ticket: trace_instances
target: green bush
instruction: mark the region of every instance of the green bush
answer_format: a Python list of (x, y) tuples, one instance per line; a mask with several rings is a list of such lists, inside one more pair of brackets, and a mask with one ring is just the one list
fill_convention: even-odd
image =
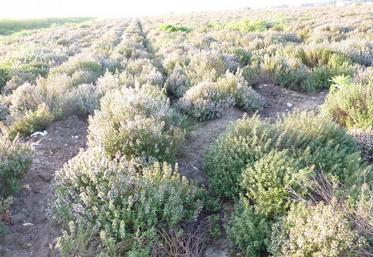
[[(202, 208), (204, 196), (203, 190), (192, 184), (178, 174), (177, 170), (173, 171), (170, 165), (157, 163), (146, 167), (132, 161), (112, 160), (103, 157), (101, 152), (91, 149), (78, 155), (57, 172), (53, 185), (55, 197), (51, 202), (51, 207), (54, 219), (65, 225), (72, 221), (75, 226), (93, 229), (92, 233), (98, 241), (97, 249), (103, 253), (111, 252), (111, 256), (126, 255), (136, 249), (141, 249), (149, 256), (152, 244), (158, 240), (159, 231), (163, 230), (176, 229), (179, 223), (196, 220)], [(71, 256), (77, 252), (70, 252)]]
[(11, 69), (9, 66), (5, 65), (1, 65), (0, 70), (0, 93), (5, 86), (8, 80), (10, 80), (11, 76), (10, 77)]
[(249, 165), (247, 169), (243, 172), (241, 186), (246, 203), (247, 202), (253, 203), (254, 208), (257, 213), (271, 219), (286, 214), (291, 204), (290, 189), (297, 193), (299, 195), (304, 195), (307, 191), (307, 186), (313, 173), (312, 168), (304, 168), (302, 164), (297, 160), (290, 157), (286, 151), (279, 152), (273, 151), (264, 156), (253, 165)]
[[(344, 252), (343, 245), (337, 245), (345, 241), (340, 239), (336, 226), (337, 220), (329, 225), (336, 230), (329, 234), (323, 242), (318, 241), (323, 235), (307, 236), (314, 230), (321, 233), (322, 225), (318, 228), (306, 228), (298, 234), (306, 238), (295, 239), (291, 233), (285, 238), (284, 233), (270, 240), (270, 233), (284, 232), (284, 227), (279, 228), (272, 226), (275, 222), (288, 214), (290, 207), (301, 199), (312, 199), (317, 202), (323, 200), (328, 201), (330, 192), (321, 190), (333, 190), (330, 197), (334, 197), (334, 187), (330, 189), (327, 184), (318, 182), (316, 175), (322, 173), (337, 183), (343, 183), (346, 187), (345, 191), (350, 193), (350, 199), (353, 203), (356, 196), (355, 192), (360, 191), (363, 184), (372, 182), (371, 167), (361, 162), (359, 152), (353, 139), (342, 129), (325, 117), (306, 112), (300, 113), (296, 112), (282, 117), (275, 123), (261, 121), (256, 117), (250, 119), (246, 118), (239, 121), (210, 147), (205, 157), (206, 172), (209, 178), (209, 184), (219, 196), (235, 198), (239, 195), (241, 200), (237, 203), (231, 226), (228, 230), (231, 238), (246, 256), (261, 256), (271, 250), (274, 256), (313, 256), (307, 249), (312, 252), (325, 246), (323, 252), (340, 250)], [(369, 223), (367, 207), (362, 207), (361, 214), (356, 214), (357, 218), (352, 218), (354, 211), (345, 209), (344, 221), (360, 226), (360, 234), (366, 238), (366, 231), (372, 231), (371, 227), (364, 225)], [(268, 232), (264, 234), (251, 226), (260, 226), (266, 226)], [(311, 222), (322, 224), (329, 221), (327, 216)], [(307, 241), (308, 245), (299, 245), (299, 249), (294, 250), (297, 243)], [(298, 222), (302, 224), (309, 219), (308, 215)], [(301, 225), (291, 225), (290, 231), (295, 230)], [(338, 246), (328, 246), (329, 241)], [(317, 216), (314, 212), (309, 217)], [(341, 205), (341, 210), (347, 206)], [(338, 195), (343, 192), (339, 190)], [(331, 256), (341, 256), (337, 254)]]
[(279, 55), (273, 56), (265, 55), (260, 65), (260, 69), (263, 74), (269, 78), (282, 87), (288, 88), (294, 90), (307, 90), (303, 86), (302, 82), (304, 81), (308, 74), (308, 70), (300, 61), (296, 60), (291, 60), (291, 61), (286, 58), (282, 56), (277, 56)]
[(327, 174), (336, 176), (349, 186), (361, 181), (366, 168), (361, 162), (361, 157), (356, 144), (351, 137), (342, 129), (325, 117), (306, 112), (300, 113), (296, 112), (279, 119), (276, 123), (272, 123), (260, 121), (258, 117), (245, 118), (237, 122), (212, 145), (208, 149), (204, 159), (204, 167), (209, 179), (209, 184), (214, 192), (221, 196), (230, 198), (237, 196), (240, 191), (239, 184), (242, 173), (247, 165), (257, 161), (272, 150), (288, 150), (290, 156), (300, 161), (304, 167), (313, 166), (318, 170), (322, 170)]
[[(72, 106), (71, 107), (72, 113), (77, 113), (83, 115), (93, 114), (95, 110), (99, 108), (99, 102), (100, 96), (95, 85), (91, 84), (80, 84), (70, 92), (69, 93), (67, 98), (71, 99), (70, 103), (71, 101)], [(75, 107), (72, 105), (77, 105)]]
[(20, 143), (18, 140), (12, 140), (8, 139), (5, 135), (0, 135), (0, 198), (6, 199), (8, 197), (16, 193), (19, 188), (18, 180), (23, 177), (30, 166), (32, 161), (32, 150), (28, 145)]
[(350, 66), (352, 63), (349, 58), (343, 55), (324, 48), (318, 48), (314, 49), (310, 49), (308, 50), (300, 49), (296, 55), (302, 62), (305, 65), (311, 69), (311, 71), (309, 75), (303, 83), (304, 85), (303, 87), (308, 91), (317, 91), (322, 89), (326, 89), (330, 87), (330, 80), (333, 76), (345, 74), (351, 74), (351, 70)]
[[(228, 235), (246, 256), (266, 256), (270, 253), (275, 256), (365, 256), (364, 253), (371, 252), (373, 243), (370, 239), (372, 230), (371, 215), (372, 193), (368, 188), (367, 184), (361, 185), (359, 197), (355, 198), (351, 195), (346, 194), (345, 188), (341, 188), (338, 180), (332, 183), (325, 181), (326, 177), (318, 176), (302, 184), (303, 179), (295, 182), (296, 186), (289, 188), (287, 194), (280, 196), (283, 190), (278, 190), (267, 183), (259, 182), (259, 186), (252, 189), (253, 195), (258, 196), (254, 199), (242, 194), (241, 200), (237, 203), (230, 225), (227, 229)], [(272, 199), (277, 199), (277, 203), (283, 204), (281, 211), (272, 214), (267, 212), (280, 205), (274, 205)], [(264, 163), (263, 159), (269, 160), (273, 155), (266, 156), (258, 162)], [(279, 152), (276, 157), (284, 156), (286, 160), (285, 152)], [(260, 196), (269, 196), (274, 198), (265, 198)], [(242, 183), (244, 187), (248, 185), (247, 183)], [(273, 170), (271, 166), (266, 170)], [(255, 189), (260, 189), (256, 193)]]
[(299, 90), (308, 92), (319, 91), (323, 89), (328, 89), (331, 85), (330, 80), (333, 76), (342, 75), (351, 75), (354, 69), (350, 59), (343, 55), (324, 48), (307, 49), (292, 47), (288, 47), (282, 48), (274, 55), (265, 55), (260, 64), (261, 72), (270, 77), (273, 81), (281, 86), (295, 90)]
[(307, 166), (315, 166), (316, 170), (322, 170), (327, 174), (333, 175), (337, 176), (339, 180), (349, 186), (353, 185), (359, 181), (361, 182), (366, 165), (361, 162), (361, 154), (356, 143), (351, 136), (346, 133), (346, 131), (328, 118), (322, 115), (316, 115), (312, 112), (295, 112), (283, 117), (276, 123), (276, 128), (281, 134), (276, 141), (276, 148), (283, 149), (289, 149), (294, 157), (302, 161)]
[[(92, 57), (88, 56), (79, 56), (79, 58), (77, 57), (71, 61), (68, 62), (62, 65), (51, 71), (51, 75), (55, 75), (63, 73), (68, 75), (69, 76), (73, 76), (75, 72), (76, 73), (89, 72), (94, 76), (99, 77), (103, 72), (102, 66)], [(86, 83), (90, 83), (87, 81), (83, 82)]]
[(190, 61), (186, 64), (185, 72), (192, 85), (193, 86), (203, 81), (210, 81), (215, 82), (219, 77), (224, 75), (228, 69), (221, 52), (217, 50), (211, 49), (195, 51), (190, 54)]
[(365, 85), (353, 84), (351, 80), (347, 77), (340, 76), (333, 79), (333, 85), (330, 92), (326, 98), (325, 102), (321, 108), (322, 112), (330, 116), (334, 120), (341, 125), (350, 128), (364, 128), (373, 127), (373, 82)]
[(39, 89), (37, 87), (28, 83), (25, 83), (16, 88), (8, 98), (8, 100), (10, 107), (10, 113), (14, 116), (16, 116), (20, 114), (24, 114), (26, 112), (31, 111), (35, 111), (40, 103), (40, 99), (38, 99), (37, 89)]
[(159, 28), (161, 31), (170, 32), (184, 32), (188, 33), (192, 31), (192, 29), (184, 26), (177, 26), (170, 24), (161, 24)]
[(259, 159), (264, 154), (270, 151), (272, 144), (272, 137), (276, 131), (270, 126), (263, 122), (256, 116), (249, 118), (246, 117), (238, 121), (222, 135), (218, 138), (216, 142), (209, 147), (204, 157), (204, 169), (209, 179), (209, 185), (214, 192), (221, 196), (229, 198), (237, 196), (240, 191), (239, 184), (241, 180), (241, 175), (243, 171), (248, 163), (253, 163)]
[(173, 161), (175, 153), (175, 148), (182, 138), (182, 131), (179, 127), (180, 116), (171, 108), (168, 98), (159, 87), (150, 85), (138, 85), (134, 88), (125, 88), (110, 91), (101, 99), (101, 107), (89, 121), (89, 145), (103, 148), (107, 156), (113, 157), (118, 154), (130, 158), (144, 158), (148, 160), (155, 159), (161, 161), (167, 160)]
[[(20, 189), (20, 185), (19, 180), (25, 175), (27, 171), (30, 167), (32, 162), (32, 150), (30, 146), (19, 142), (18, 139), (10, 140), (5, 134), (0, 134), (0, 217), (8, 210), (9, 210), (13, 200), (12, 196)], [(0, 235), (7, 230), (1, 219), (0, 220)]]
[(249, 257), (264, 256), (267, 254), (267, 249), (270, 243), (271, 229), (272, 222), (268, 221), (268, 219), (263, 215), (256, 213), (253, 207), (245, 203), (241, 203), (236, 206), (235, 209), (234, 215), (227, 229), (228, 236), (238, 247), (241, 250), (245, 257)]
[(53, 113), (49, 112), (48, 108), (42, 105), (35, 111), (30, 111), (26, 112), (23, 116), (19, 117), (10, 125), (8, 134), (9, 133), (10, 138), (14, 138), (18, 135), (23, 136), (30, 136), (33, 132), (40, 131), (46, 129), (49, 124), (54, 120)]
[(66, 115), (71, 114), (75, 109), (75, 98), (70, 98), (71, 94), (69, 94), (74, 87), (73, 83), (72, 78), (65, 74), (52, 74), (45, 78), (39, 78), (37, 81), (37, 87), (36, 92), (39, 100), (39, 104), (45, 104), (48, 108), (55, 116), (60, 118)]
[(165, 84), (168, 92), (177, 97), (182, 97), (185, 93), (191, 86), (189, 81), (183, 70), (180, 68), (174, 68), (170, 75), (169, 75)]
[(321, 66), (326, 66), (330, 68), (339, 68), (339, 67), (348, 65), (351, 63), (350, 59), (342, 54), (334, 52), (328, 49), (324, 48), (313, 48), (305, 50), (302, 47), (295, 52), (295, 57), (299, 58), (307, 67), (314, 68)]
[(333, 202), (329, 204), (322, 203), (312, 206), (308, 206), (302, 203), (293, 206), (286, 217), (280, 222), (274, 226), (271, 241), (270, 252), (275, 256), (328, 256), (332, 257), (347, 256), (358, 256), (356, 250), (359, 245), (357, 233), (353, 231), (345, 212), (340, 209), (337, 204)]
[(100, 72), (89, 71), (83, 70), (77, 70), (71, 75), (72, 83), (73, 86), (77, 86), (81, 84), (90, 84), (95, 83), (101, 74)]
[(27, 74), (34, 79), (38, 77), (39, 76), (43, 76), (43, 77), (47, 76), (48, 72), (49, 72), (49, 68), (48, 64), (43, 63), (34, 61), (35, 62), (24, 64), (14, 67), (14, 69), (13, 73), (18, 74), (16, 73), (23, 74)]
[(215, 118), (219, 118), (227, 108), (234, 105), (234, 99), (232, 95), (228, 94), (219, 88), (218, 88), (216, 84), (212, 82), (206, 81), (198, 84), (187, 90), (183, 97), (179, 99), (178, 106), (181, 111), (198, 120), (198, 121), (202, 121)]
[(216, 118), (220, 117), (228, 107), (235, 106), (246, 111), (252, 111), (261, 109), (264, 105), (264, 101), (256, 91), (250, 87), (248, 87), (240, 72), (235, 75), (229, 72), (227, 72), (224, 76), (220, 77), (216, 82), (208, 81), (202, 82), (188, 90), (183, 97), (179, 99), (178, 106), (181, 110), (196, 119), (200, 121)]
[(244, 49), (242, 48), (234, 48), (232, 52), (233, 52), (234, 56), (236, 56), (238, 59), (241, 66), (245, 66), (249, 64), (250, 64), (252, 58), (252, 54)]
[(245, 66), (242, 69), (242, 74), (245, 80), (248, 84), (250, 86), (256, 85), (257, 84), (265, 80), (264, 76), (262, 73), (260, 66), (259, 60), (256, 60), (255, 62)]
[(324, 66), (323, 66), (315, 68), (311, 73), (309, 73), (302, 84), (304, 89), (309, 92), (316, 91), (320, 91), (320, 90), (329, 88), (330, 80), (330, 79), (333, 74), (333, 72), (328, 68)]

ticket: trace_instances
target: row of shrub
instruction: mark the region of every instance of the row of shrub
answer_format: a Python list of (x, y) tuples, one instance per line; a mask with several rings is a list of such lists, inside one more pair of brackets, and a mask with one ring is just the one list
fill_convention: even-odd
[(76, 56), (71, 57), (68, 61), (53, 69), (46, 78), (38, 78), (35, 84), (25, 83), (15, 89), (10, 95), (1, 97), (1, 119), (10, 123), (10, 127), (5, 129), (11, 138), (15, 138), (17, 134), (28, 135), (35, 131), (44, 129), (52, 121), (66, 116), (72, 114), (89, 114), (99, 107), (99, 99), (108, 91), (119, 86), (120, 82), (118, 76), (114, 75), (110, 72), (106, 72), (104, 76), (97, 78), (105, 70), (112, 70), (108, 59), (113, 56), (118, 57), (125, 45), (130, 46), (137, 40), (133, 38), (133, 34), (138, 27), (137, 23), (126, 29), (126, 33), (122, 34), (124, 22), (120, 22), (105, 34), (89, 48)]
[(284, 87), (296, 90), (301, 90), (309, 92), (330, 88), (330, 81), (333, 76), (342, 75), (351, 75), (353, 71), (352, 63), (347, 57), (343, 55), (324, 48), (317, 49), (317, 48), (306, 50), (300, 48), (295, 50), (293, 46), (292, 49), (283, 49), (284, 53), (278, 53), (274, 56), (265, 56), (263, 60), (260, 64), (260, 69), (262, 73), (266, 74), (277, 84)]
[[(108, 72), (97, 84), (97, 90), (105, 92), (100, 102), (100, 107), (89, 119), (88, 149), (74, 158), (58, 172), (53, 185), (55, 197), (51, 202), (52, 217), (61, 224), (66, 230), (60, 239), (58, 246), (62, 254), (68, 256), (88, 252), (92, 255), (113, 256), (121, 255), (132, 256), (148, 256), (155, 251), (170, 255), (168, 247), (163, 240), (174, 233), (181, 235), (185, 233), (182, 224), (195, 222), (198, 218), (205, 201), (205, 191), (179, 175), (176, 167), (172, 168), (177, 148), (183, 138), (183, 117), (171, 106), (162, 83), (146, 78), (142, 80), (144, 68), (148, 66), (160, 73), (155, 59), (150, 59), (152, 53), (145, 43), (146, 39), (139, 22), (131, 23), (133, 30), (132, 39), (136, 39), (137, 44), (132, 45), (134, 51), (127, 52), (126, 63), (123, 67), (123, 71), (113, 75)], [(248, 110), (261, 105), (260, 97), (248, 86), (239, 74), (228, 73), (216, 77), (213, 88), (221, 90), (222, 97), (234, 96), (235, 105), (243, 109)], [(134, 54), (138, 51), (147, 52), (147, 58)], [(177, 104), (177, 109), (183, 109)]]
[[(226, 53), (222, 52), (218, 49), (211, 49), (194, 46), (189, 49), (184, 49), (176, 48), (159, 50), (166, 51), (163, 55), (163, 68), (167, 76), (165, 86), (168, 92), (172, 97), (179, 98), (177, 104), (179, 110), (200, 121), (216, 118), (221, 116), (225, 110), (229, 107), (235, 106), (246, 111), (255, 111), (261, 109), (264, 104), (263, 100), (250, 85), (246, 82), (240, 69), (243, 65), (250, 62), (251, 55), (242, 49), (236, 49)], [(183, 55), (181, 51), (186, 51), (187, 53)]]
[(372, 81), (365, 83), (354, 83), (350, 77), (345, 77), (341, 76), (333, 79), (333, 84), (324, 104), (321, 111), (329, 116), (342, 126), (349, 128), (360, 128), (364, 129), (373, 128), (373, 83)]
[[(99, 98), (102, 96), (104, 87), (96, 84), (105, 84), (106, 78), (97, 79), (102, 75), (105, 70), (114, 70), (109, 60), (111, 49), (120, 42), (123, 31), (121, 25), (109, 31), (98, 41), (89, 48), (76, 56), (70, 58), (60, 66), (51, 69), (47, 77), (41, 77), (37, 78), (34, 84), (24, 83), (13, 90), (12, 93), (4, 97), (3, 104), (8, 107), (6, 115), (2, 118), (9, 124), (9, 135), (14, 138), (17, 134), (24, 135), (29, 135), (35, 131), (45, 129), (51, 121), (65, 117), (72, 114), (78, 114), (85, 115), (93, 112), (98, 106)], [(103, 51), (101, 44), (105, 46), (108, 50)], [(110, 77), (110, 73), (106, 76)]]
[[(304, 112), (291, 114), (282, 117), (274, 123), (262, 121), (256, 116), (238, 121), (209, 148), (205, 156), (204, 169), (209, 179), (209, 185), (213, 193), (222, 198), (234, 200), (236, 204), (235, 211), (227, 230), (231, 238), (246, 256), (261, 256), (266, 253), (275, 256), (341, 256), (348, 255), (355, 256), (365, 251), (369, 252), (372, 248), (369, 235), (373, 228), (369, 225), (363, 229), (355, 227), (357, 222), (371, 223), (371, 210), (368, 205), (373, 201), (371, 189), (363, 185), (371, 185), (373, 169), (361, 160), (361, 154), (355, 142), (346, 132), (327, 117)], [(357, 208), (362, 208), (360, 213), (356, 213)], [(369, 203), (362, 203), (363, 199)], [(364, 231), (370, 231), (367, 235)]]
[[(6, 226), (10, 221), (7, 217), (11, 215), (10, 208), (13, 202), (13, 196), (20, 190), (20, 180), (24, 177), (32, 162), (33, 155), (31, 146), (20, 141), (16, 134), (28, 134), (34, 131), (42, 129), (55, 118), (52, 112), (58, 113), (69, 104), (62, 98), (72, 83), (72, 79), (65, 76), (42, 78), (47, 76), (50, 69), (64, 61), (77, 52), (71, 51), (76, 47), (81, 48), (92, 43), (95, 35), (101, 30), (104, 23), (97, 24), (91, 23), (84, 26), (74, 26), (75, 30), (70, 27), (58, 28), (54, 33), (42, 31), (29, 36), (4, 39), (2, 43), (8, 47), (0, 47), (3, 59), (0, 65), (0, 108), (0, 120), (8, 122), (10, 117), (13, 121), (10, 129), (1, 123), (0, 138), (0, 233), (6, 232)], [(57, 44), (60, 33), (67, 38), (78, 35), (77, 39), (68, 46), (61, 46)], [(84, 37), (84, 33), (91, 31), (92, 37)], [(31, 86), (27, 81), (38, 84)]]
[[(24, 175), (31, 163), (31, 149), (26, 145), (19, 143), (18, 139), (10, 140), (20, 135), (30, 135), (32, 132), (45, 129), (51, 121), (73, 114), (89, 114), (99, 107), (99, 100), (106, 92), (119, 87), (120, 82), (118, 77), (107, 71), (104, 76), (99, 78), (105, 70), (114, 72), (122, 68), (124, 63), (127, 59), (120, 59), (121, 51), (125, 46), (130, 47), (139, 40), (133, 37), (134, 30), (138, 29), (138, 24), (128, 27), (125, 34), (122, 33), (124, 22), (120, 22), (106, 32), (90, 47), (82, 50), (79, 54), (70, 58), (60, 66), (52, 68), (47, 77), (38, 77), (34, 83), (25, 83), (11, 87), (14, 76), (9, 72), (7, 81), (7, 89), (1, 97), (1, 120), (5, 120), (10, 126), (4, 128), (4, 133), (0, 139), (0, 222), (5, 212), (8, 211), (12, 202), (11, 196), (19, 189), (19, 181)], [(173, 127), (177, 120), (173, 120), (173, 113), (166, 97), (159, 88), (148, 85), (131, 90), (127, 88), (122, 91), (127, 97), (115, 98), (120, 105), (124, 99), (127, 104), (127, 111), (131, 112), (134, 106), (138, 106), (138, 114), (134, 120), (129, 120), (129, 114), (125, 125), (119, 118), (113, 120), (112, 126), (124, 125), (117, 130), (119, 136), (112, 146), (107, 146), (113, 138), (105, 138), (100, 141), (100, 134), (96, 133), (92, 138), (97, 137), (97, 144), (103, 147), (106, 153), (115, 155), (120, 150), (128, 157), (142, 157), (154, 161), (155, 157), (166, 156), (172, 159), (175, 142), (179, 136), (177, 128)], [(148, 94), (143, 106), (138, 105), (141, 98), (140, 94)], [(133, 143), (125, 149), (120, 145), (126, 140)], [(108, 94), (106, 102), (110, 102), (117, 92), (114, 91), (111, 95)], [(128, 96), (137, 98), (130, 102), (125, 100)], [(103, 125), (103, 121), (98, 118), (96, 124)], [(37, 77), (38, 73), (30, 72)], [(172, 174), (169, 179), (175, 179)], [(151, 143), (146, 140), (154, 139)], [(151, 97), (158, 97), (156, 100)], [(154, 109), (157, 105), (159, 109)], [(103, 111), (108, 111), (109, 107)]]
[(58, 247), (63, 257), (92, 251), (92, 255), (113, 256), (149, 256), (155, 246), (161, 239), (161, 232), (179, 229), (180, 223), (196, 221), (202, 209), (204, 196), (203, 190), (181, 177), (176, 170), (162, 160), (173, 162), (177, 143), (183, 138), (177, 114), (170, 108), (168, 99), (159, 87), (145, 84), (134, 88), (125, 87), (109, 92), (101, 101), (101, 108), (89, 121), (89, 148), (70, 161), (57, 173), (53, 186), (56, 195), (51, 204), (53, 218), (62, 224), (66, 231), (60, 239)]
[[(163, 64), (168, 76), (167, 86), (171, 94), (180, 97), (191, 87), (203, 81), (211, 79), (215, 80), (227, 71), (234, 72), (240, 67), (244, 69), (245, 78), (250, 86), (256, 83), (271, 82), (284, 87), (300, 91), (313, 92), (328, 89), (331, 85), (330, 79), (335, 76), (346, 75), (357, 76), (358, 70), (371, 66), (371, 46), (364, 38), (363, 27), (349, 19), (347, 14), (341, 17), (322, 12), (323, 17), (327, 20), (331, 20), (332, 25), (326, 25), (310, 18), (304, 19), (304, 13), (310, 14), (305, 10), (300, 11), (284, 10), (279, 13), (258, 13), (251, 11), (232, 13), (209, 14), (215, 25), (211, 27), (211, 22), (205, 22), (205, 15), (194, 15), (179, 17), (172, 17), (153, 19), (149, 18), (145, 24), (148, 28), (152, 40), (159, 55), (163, 57)], [(176, 23), (195, 28), (189, 33), (159, 33), (159, 23), (164, 24)], [(317, 39), (313, 39), (313, 32), (317, 38), (322, 37), (316, 33), (332, 34), (321, 42)], [(348, 25), (341, 27), (339, 19), (344, 19)], [(278, 28), (285, 31), (274, 31)], [(359, 17), (363, 23), (364, 18)], [(250, 14), (250, 19), (245, 16)], [(308, 36), (302, 35), (303, 31)], [(232, 19), (238, 22), (230, 22)], [(273, 20), (278, 22), (268, 22)]]
[(9, 19), (1, 20), (0, 22), (1, 26), (0, 35), (9, 35), (20, 31), (27, 30), (32, 30), (46, 28), (53, 26), (71, 24), (84, 22), (90, 19), (91, 18), (47, 18), (43, 19), (21, 20), (13, 20)]
[(136, 20), (131, 23), (124, 34), (123, 39), (115, 49), (111, 57), (114, 62), (118, 63), (118, 67), (115, 72), (119, 84), (134, 87), (136, 83), (143, 84), (147, 84), (147, 83), (161, 87), (164, 85), (164, 77), (162, 64), (158, 62), (156, 58), (154, 58), (151, 46), (145, 35), (140, 21)]
[(224, 25), (216, 25), (212, 27), (215, 28), (215, 29), (221, 27), (240, 31), (241, 33), (256, 32), (264, 32), (271, 29), (271, 30), (278, 31), (283, 31), (286, 26), (285, 22), (283, 21), (279, 21), (257, 20), (250, 20), (246, 18), (242, 19), (238, 21), (230, 22), (228, 24)]
[[(177, 167), (172, 168), (178, 143), (183, 139), (182, 118), (171, 106), (164, 90), (158, 85), (136, 81), (135, 85), (127, 84), (122, 85), (119, 78), (101, 100), (100, 107), (89, 120), (88, 149), (72, 159), (57, 173), (53, 183), (55, 197), (50, 203), (52, 217), (66, 229), (57, 244), (62, 256), (67, 256), (87, 254), (94, 256), (149, 256), (155, 251), (168, 255), (167, 246), (163, 245), (164, 236), (175, 232), (182, 234), (182, 224), (196, 221), (203, 207), (205, 196), (204, 190), (179, 175)], [(130, 24), (141, 34), (141, 23)], [(107, 80), (105, 85), (110, 85), (111, 80)], [(128, 60), (136, 62), (136, 57)], [(141, 49), (147, 51), (142, 44)]]
[(187, 55), (182, 56), (177, 50), (166, 55), (163, 62), (169, 77), (166, 84), (170, 93), (178, 97), (184, 95), (187, 90), (201, 81), (209, 80), (216, 81), (219, 77), (224, 75), (227, 71), (236, 72), (238, 68), (241, 68), (246, 81), (252, 86), (258, 83), (267, 82), (271, 82), (283, 87), (299, 91), (313, 92), (327, 89), (332, 85), (330, 81), (332, 77), (340, 75), (353, 75), (357, 73), (358, 65), (355, 65), (349, 58), (342, 54), (323, 48), (315, 48), (307, 49), (291, 46), (293, 47), (282, 47), (274, 53), (261, 53), (259, 57), (255, 52), (250, 52), (242, 48), (236, 47), (229, 49), (226, 54), (220, 50), (200, 50), (197, 52), (193, 49), (189, 51)]
[[(114, 25), (107, 22), (96, 21), (72, 26), (63, 26), (51, 30), (36, 32), (27, 36), (11, 38), (5, 38), (0, 46), (0, 51), (3, 57), (0, 63), (0, 91), (6, 94), (10, 93), (20, 85), (26, 82), (34, 83), (39, 76), (47, 76), (49, 70), (64, 63), (71, 57), (84, 51), (88, 48), (93, 49), (92, 45), (98, 36), (102, 37), (107, 35), (107, 26)], [(115, 25), (120, 27), (122, 22), (116, 22)]]
[[(202, 120), (219, 117), (226, 108), (234, 105), (247, 111), (260, 109), (263, 105), (262, 100), (254, 90), (248, 86), (247, 80), (251, 84), (264, 74), (274, 74), (276, 80), (284, 82), (284, 86), (291, 87), (297, 87), (305, 81), (310, 81), (313, 75), (300, 76), (292, 69), (286, 70), (276, 64), (266, 63), (265, 72), (261, 71), (261, 63), (259, 66), (253, 63), (244, 67), (241, 73), (238, 69), (240, 61), (237, 57), (235, 65), (228, 65), (229, 56), (210, 52), (203, 56), (192, 55), (185, 72), (180, 68), (180, 64), (173, 61), (167, 61), (166, 70), (172, 70), (166, 82), (166, 86), (169, 92), (177, 96), (182, 96), (179, 102), (180, 109), (198, 120)], [(47, 115), (44, 122), (38, 120), (37, 124), (28, 124), (31, 119), (41, 113), (40, 108), (48, 109), (56, 118), (73, 113), (91, 113), (97, 106), (99, 95), (103, 94), (97, 91), (98, 86), (92, 85), (102, 73), (103, 66), (93, 60), (89, 61), (73, 59), (71, 63), (73, 73), (62, 66), (52, 72), (48, 78), (37, 80), (36, 86), (25, 84), (17, 88), (8, 99), (9, 110), (11, 118), (18, 121), (13, 127), (13, 134), (26, 132), (27, 135), (35, 130), (21, 131), (18, 127), (30, 127), (42, 128), (44, 123), (48, 123), (51, 115)], [(142, 84), (149, 83), (162, 86), (164, 81), (163, 74), (159, 71), (163, 68), (156, 67), (150, 58), (136, 58), (137, 56), (122, 59), (116, 67), (124, 72), (119, 73), (117, 80), (122, 84), (134, 86), (136, 81)], [(330, 51), (305, 54), (303, 50), (299, 50), (304, 62), (311, 67), (328, 63), (330, 58), (317, 56), (334, 56)], [(331, 73), (327, 72), (321, 77), (317, 77), (310, 88), (323, 87), (324, 82), (328, 84)], [(139, 46), (132, 48), (144, 52), (143, 39), (139, 38)], [(235, 56), (245, 57), (245, 53), (237, 51)], [(126, 48), (121, 45), (116, 51), (116, 57), (121, 50)], [(235, 76), (225, 71), (230, 69), (237, 72)], [(40, 107), (41, 103), (48, 108)], [(79, 78), (74, 75), (80, 73)], [(106, 81), (103, 77), (100, 81)], [(123, 41), (128, 42), (129, 38)]]

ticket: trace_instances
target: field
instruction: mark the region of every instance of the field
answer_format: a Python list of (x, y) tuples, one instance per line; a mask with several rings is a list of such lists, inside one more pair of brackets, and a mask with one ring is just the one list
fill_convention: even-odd
[(228, 11), (125, 19), (76, 18), (17, 21), (0, 20), (0, 257), (47, 256), (153, 257), (304, 256), (336, 257), (343, 256), (373, 257), (373, 5), (363, 4), (343, 7), (329, 6)]

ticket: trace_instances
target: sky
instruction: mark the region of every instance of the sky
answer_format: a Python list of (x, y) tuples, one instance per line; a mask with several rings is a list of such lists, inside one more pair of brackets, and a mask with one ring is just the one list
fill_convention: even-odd
[[(175, 13), (179, 13), (195, 11), (222, 10), (229, 10), (250, 7), (256, 8), (280, 5), (284, 4), (291, 5), (298, 5), (301, 3), (308, 3), (317, 1), (315, 0), (262, 0), (258, 1), (250, 0), (1, 0), (0, 18), (26, 18), (49, 17), (70, 17), (74, 16), (105, 17), (126, 17), (137, 16), (158, 15), (167, 14), (171, 12)], [(316, 2), (325, 1), (326, 0), (320, 0)]]

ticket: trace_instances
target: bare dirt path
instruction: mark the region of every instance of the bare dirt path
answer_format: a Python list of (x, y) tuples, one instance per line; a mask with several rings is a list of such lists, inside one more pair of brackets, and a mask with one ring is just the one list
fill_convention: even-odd
[(221, 118), (199, 123), (198, 123), (196, 128), (189, 134), (187, 135), (186, 139), (181, 148), (177, 156), (177, 161), (179, 165), (179, 170), (182, 175), (194, 180), (198, 182), (205, 182), (205, 177), (202, 171), (202, 160), (204, 153), (207, 149), (210, 144), (214, 142), (217, 137), (229, 127), (232, 123), (241, 118), (245, 113), (235, 108), (230, 108), (225, 112)]
[(13, 225), (9, 225), (7, 233), (0, 240), (0, 256), (5, 257), (44, 257), (55, 256), (53, 249), (53, 245), (57, 236), (59, 235), (59, 230), (48, 221), (46, 213), (48, 201), (52, 194), (50, 186), (55, 172), (63, 166), (63, 164), (76, 155), (79, 151), (79, 149), (85, 147), (86, 143), (87, 123), (74, 116), (62, 121), (55, 122), (47, 129), (48, 135), (41, 137), (33, 138), (28, 141), (34, 145), (35, 153), (34, 160), (31, 168), (22, 182), (22, 189), (15, 198), (14, 203), (11, 209)]
[(310, 94), (304, 94), (273, 85), (269, 84), (263, 84), (256, 87), (255, 90), (262, 96), (263, 96), (267, 104), (266, 108), (265, 108), (259, 113), (261, 117), (270, 119), (271, 120), (275, 120), (279, 114), (291, 112), (297, 109), (301, 111), (309, 110), (318, 111), (320, 106), (324, 101), (328, 91), (323, 91), (318, 93)]

